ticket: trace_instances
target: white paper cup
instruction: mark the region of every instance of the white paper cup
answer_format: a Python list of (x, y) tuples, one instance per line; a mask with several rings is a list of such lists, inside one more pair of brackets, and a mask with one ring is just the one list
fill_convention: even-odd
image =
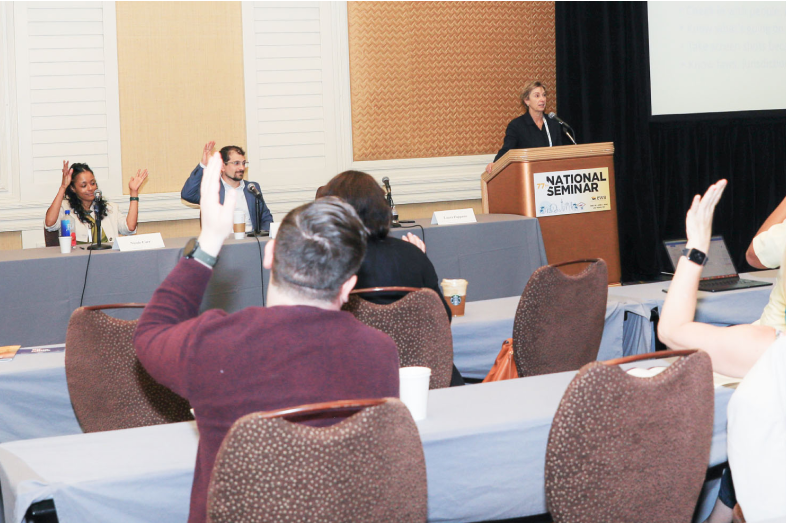
[(72, 240), (70, 236), (65, 237), (59, 237), (60, 250), (62, 254), (70, 253), (72, 249)]
[(275, 239), (280, 223), (276, 222), (271, 222), (270, 225), (269, 232), (269, 236), (271, 239)]
[(426, 418), (430, 376), (431, 376), (431, 369), (427, 367), (403, 367), (399, 369), (400, 373), (400, 399), (408, 408), (414, 420), (421, 420)]
[(233, 225), (234, 235), (234, 239), (243, 239), (245, 236), (245, 213), (241, 210), (235, 210), (234, 213)]

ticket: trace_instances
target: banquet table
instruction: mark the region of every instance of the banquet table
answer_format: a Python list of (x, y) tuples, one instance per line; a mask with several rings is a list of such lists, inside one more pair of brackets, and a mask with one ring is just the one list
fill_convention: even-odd
[[(89, 305), (131, 302), (145, 303), (178, 261), (188, 238), (165, 239), (165, 248), (132, 252), (75, 250), (68, 254), (61, 254), (58, 247), (0, 251), (0, 295), (6, 297), (0, 304), (0, 345), (33, 346), (63, 342), (70, 315), (80, 304)], [(399, 237), (409, 232), (425, 238), (427, 254), (434, 265), (439, 278), (463, 278), (469, 280), (468, 301), (520, 295), (533, 271), (547, 262), (538, 220), (514, 215), (477, 215), (477, 223), (454, 225), (431, 225), (428, 220), (416, 220), (416, 225), (391, 230), (391, 236)], [(237, 240), (231, 238), (226, 240), (202, 304), (202, 309), (219, 308), (232, 313), (248, 306), (261, 306), (270, 274), (260, 266), (266, 237), (258, 242), (252, 238)]]
[[(560, 400), (575, 371), (506, 381), (429, 391), (428, 418), (417, 423), (425, 454), (428, 479), (429, 521), (451, 522), (511, 518), (546, 512), (544, 481), (545, 452), (551, 422)], [(0, 445), (0, 485), (5, 523), (20, 523), (31, 504), (48, 499), (53, 499), (61, 523), (92, 521), (148, 522), (153, 514), (161, 521), (186, 522), (198, 437), (194, 422), (12, 442)], [(726, 462), (726, 406), (734, 390), (719, 386), (715, 391), (715, 417), (709, 467)], [(649, 360), (639, 365), (653, 366), (658, 364)]]
[[(715, 293), (703, 291), (698, 291), (695, 321), (723, 326), (751, 323), (759, 319), (772, 291), (772, 285), (752, 288), (728, 291)], [(664, 289), (668, 289), (671, 282), (656, 282), (647, 284), (622, 286), (613, 288), (613, 295), (630, 298), (649, 306), (657, 308), (660, 313), (666, 297)], [(778, 270), (766, 270), (750, 273), (739, 274), (741, 278), (763, 281), (774, 283)]]
[[(0, 425), (0, 443), (18, 440), (82, 433), (70, 403), (64, 366), (65, 354), (61, 353), (19, 354), (10, 362), (0, 362)], [(513, 323), (519, 296), (466, 303), (466, 316), (454, 318), (452, 325), (454, 348), (454, 362), (464, 377), (482, 379), (488, 373), (504, 340), (512, 335)], [(606, 321), (598, 359), (603, 360), (652, 351), (649, 309), (633, 299), (616, 297), (610, 294), (606, 310)]]
[[(454, 317), (451, 325), (454, 349), (454, 363), (463, 377), (481, 379), (485, 377), (493, 364), (504, 340), (512, 336), (515, 315), (520, 297), (515, 296), (466, 303), (464, 317)], [(651, 315), (652, 304), (642, 302), (634, 298), (616, 295), (615, 291), (620, 287), (610, 287), (606, 308), (604, 329), (597, 360), (605, 360), (653, 351)]]

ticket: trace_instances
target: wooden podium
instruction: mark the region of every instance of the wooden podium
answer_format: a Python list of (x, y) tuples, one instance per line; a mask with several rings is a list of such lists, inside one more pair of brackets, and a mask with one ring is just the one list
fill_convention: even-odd
[[(621, 274), (620, 270), (619, 247), (613, 154), (615, 149), (612, 142), (603, 143), (511, 150), (496, 162), (491, 173), (482, 173), (481, 182), (483, 212), (515, 214), (538, 218), (549, 263), (554, 264), (572, 260), (588, 258), (603, 258), (607, 263), (609, 284), (619, 283)], [(608, 169), (608, 175), (610, 210), (546, 216), (538, 216), (536, 204), (535, 176), (540, 173), (554, 173), (598, 169)], [(584, 269), (579, 265), (573, 271)]]

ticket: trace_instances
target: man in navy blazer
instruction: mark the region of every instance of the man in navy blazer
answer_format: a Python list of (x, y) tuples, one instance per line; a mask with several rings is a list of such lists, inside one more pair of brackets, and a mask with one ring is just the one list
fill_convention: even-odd
[[(219, 151), (223, 162), (221, 173), (221, 184), (219, 194), (220, 204), (224, 202), (226, 190), (234, 190), (238, 192), (235, 209), (244, 211), (246, 220), (246, 230), (248, 231), (256, 229), (257, 221), (255, 197), (250, 190), (250, 186), (254, 186), (260, 197), (261, 213), (260, 230), (268, 231), (273, 220), (272, 214), (262, 198), (259, 183), (244, 180), (243, 177), (248, 163), (245, 159), (245, 151), (237, 146), (226, 146)], [(181, 198), (191, 203), (199, 204), (201, 195), (200, 188), (204, 169), (210, 157), (215, 142), (211, 141), (204, 146), (201, 162), (192, 172), (186, 181), (181, 191)], [(240, 198), (242, 192), (244, 198)]]

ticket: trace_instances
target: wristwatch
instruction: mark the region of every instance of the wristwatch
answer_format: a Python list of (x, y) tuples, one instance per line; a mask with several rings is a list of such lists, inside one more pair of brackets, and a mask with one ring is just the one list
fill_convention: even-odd
[(702, 266), (706, 265), (708, 258), (705, 253), (694, 248), (689, 249), (682, 249), (682, 256), (686, 256), (690, 261), (699, 265)]
[(197, 238), (191, 238), (187, 243), (184, 249), (183, 254), (184, 258), (191, 259), (195, 259), (207, 265), (211, 268), (215, 266), (219, 257), (210, 255), (202, 250), (199, 245)]

